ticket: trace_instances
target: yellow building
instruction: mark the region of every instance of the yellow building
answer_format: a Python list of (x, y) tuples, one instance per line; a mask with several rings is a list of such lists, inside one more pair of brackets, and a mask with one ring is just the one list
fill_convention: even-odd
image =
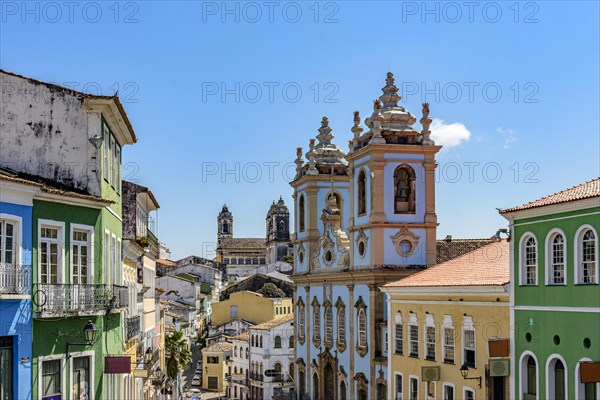
[(267, 298), (258, 293), (249, 291), (232, 292), (229, 299), (212, 304), (212, 312), (211, 323), (214, 325), (220, 325), (236, 319), (242, 319), (256, 323), (260, 323), (268, 321), (283, 315), (291, 314), (293, 311), (292, 298)]
[(500, 400), (509, 398), (508, 344), (510, 335), (509, 308), (509, 244), (505, 241), (493, 243), (398, 281), (383, 285), (381, 289), (387, 296), (387, 330), (390, 334), (387, 347), (388, 363), (388, 399), (419, 400), (423, 399), (468, 400), (493, 398)]
[(227, 342), (218, 342), (202, 350), (203, 363), (202, 388), (206, 390), (221, 392), (225, 392), (226, 383), (225, 379), (230, 370), (226, 362), (231, 359), (232, 351), (232, 344)]

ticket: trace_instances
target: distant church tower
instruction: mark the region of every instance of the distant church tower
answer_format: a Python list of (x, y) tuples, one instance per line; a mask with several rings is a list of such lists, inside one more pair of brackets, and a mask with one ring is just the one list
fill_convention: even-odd
[(418, 120), (397, 102), (401, 99), (392, 74), (388, 73), (382, 96), (374, 102), (372, 114), (365, 119), (366, 130), (361, 126), (359, 112), (354, 113), (353, 137), (346, 154), (330, 141), (333, 137), (327, 118), (323, 118), (317, 137), (310, 140), (309, 151), (303, 156), (302, 148), (297, 148), (296, 175), (291, 184), (294, 190), (295, 246), (294, 292), (296, 309), (295, 318), (295, 383), (299, 399), (336, 399), (371, 400), (392, 398), (395, 382), (386, 382), (388, 349), (386, 345), (388, 312), (384, 293), (379, 290), (380, 285), (397, 280), (435, 264), (436, 258), (435, 156), (440, 149), (430, 138), (429, 105), (423, 104), (420, 132), (412, 126)]
[(266, 245), (267, 249), (266, 258), (266, 263), (269, 264), (280, 260), (284, 257), (288, 255), (288, 245), (290, 241), (289, 224), (289, 210), (281, 196), (277, 203), (273, 202), (266, 216)]
[(218, 215), (217, 219), (218, 225), (218, 233), (217, 237), (218, 241), (218, 245), (222, 245), (222, 239), (229, 239), (233, 237), (233, 217), (226, 204), (224, 204), (221, 211)]

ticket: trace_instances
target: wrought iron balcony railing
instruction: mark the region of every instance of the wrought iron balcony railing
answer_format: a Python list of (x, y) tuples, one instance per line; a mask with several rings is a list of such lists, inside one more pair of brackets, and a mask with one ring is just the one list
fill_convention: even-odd
[(64, 313), (81, 312), (94, 312), (104, 310), (111, 310), (126, 307), (128, 304), (128, 288), (123, 286), (116, 285), (94, 284), (36, 284), (34, 287), (34, 294), (33, 296), (36, 312)]
[(0, 263), (0, 295), (10, 294), (23, 295), (30, 295), (32, 282), (31, 277), (32, 270), (30, 265), (25, 265)]
[(141, 320), (140, 315), (129, 318), (127, 318), (125, 322), (126, 326), (126, 340), (130, 340), (137, 336), (141, 331)]

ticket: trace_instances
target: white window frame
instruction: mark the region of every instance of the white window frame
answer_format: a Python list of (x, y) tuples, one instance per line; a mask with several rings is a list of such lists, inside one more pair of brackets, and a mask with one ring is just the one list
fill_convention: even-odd
[(320, 313), (321, 305), (311, 307), (313, 308), (312, 312), (313, 316), (313, 339), (318, 340), (322, 339), (321, 338), (320, 332), (321, 324), (321, 318)]
[(299, 339), (305, 339), (305, 312), (304, 307), (306, 307), (302, 304), (298, 304), (298, 331), (297, 335)]
[[(426, 381), (421, 382), (423, 383), (425, 390), (425, 395), (424, 400), (436, 400), (437, 398), (437, 382), (435, 381), (430, 381), (428, 382)], [(428, 392), (431, 387), (431, 393)]]
[(477, 369), (477, 347), (476, 330), (471, 316), (464, 316), (463, 323), (461, 331), (462, 341), (461, 339), (462, 355), (462, 365), (466, 363), (466, 348), (465, 331), (473, 331), (473, 341), (474, 361), (474, 366), (469, 368)]
[(328, 343), (333, 343), (334, 338), (333, 331), (333, 312), (332, 307), (333, 306), (329, 305), (324, 308), (324, 341)]
[[(420, 379), (418, 376), (414, 375), (409, 375), (408, 396), (408, 400), (419, 400), (420, 398)], [(416, 388), (417, 386), (417, 397), (418, 398), (414, 399), (411, 397), (412, 393), (412, 382), (410, 382), (414, 379), (417, 383)]]
[[(66, 391), (66, 358), (65, 354), (59, 354), (61, 355), (38, 356), (38, 395), (39, 399), (42, 399), (43, 377), (42, 373), (43, 371), (43, 362), (48, 361), (60, 360), (61, 368), (61, 394), (66, 394), (70, 393)], [(70, 398), (70, 396), (65, 396), (65, 398)]]
[[(358, 343), (358, 347), (367, 348), (368, 338), (367, 332), (368, 330), (368, 319), (364, 308), (357, 309), (357, 327)], [(364, 331), (361, 327), (361, 313), (364, 318)]]
[[(13, 232), (13, 244), (14, 246), (13, 261), (12, 265), (21, 265), (22, 263), (22, 217), (15, 215), (4, 213), (0, 213), (0, 221), (5, 222), (11, 223), (14, 227)], [(0, 251), (0, 262), (4, 262), (1, 260), (4, 255), (4, 251), (5, 239), (3, 239), (1, 244)]]
[(57, 255), (57, 284), (65, 284), (65, 265), (64, 261), (65, 257), (65, 240), (64, 236), (65, 228), (65, 223), (61, 221), (57, 221), (44, 219), (38, 219), (38, 258), (37, 262), (38, 266), (38, 282), (41, 282), (41, 245), (42, 241), (41, 232), (42, 228), (58, 229), (56, 243), (58, 244)]
[(110, 156), (109, 158), (110, 151), (109, 138), (111, 135), (110, 130), (106, 122), (104, 120), (103, 123), (103, 159), (104, 163), (103, 168), (104, 179), (108, 182), (110, 182)]
[(88, 245), (89, 249), (88, 258), (88, 274), (89, 278), (88, 280), (89, 284), (94, 284), (94, 267), (95, 269), (94, 260), (94, 227), (89, 225), (70, 223), (70, 242), (71, 242), (69, 247), (70, 251), (70, 273), (71, 271), (70, 279), (70, 283), (73, 283), (73, 274), (75, 267), (73, 259), (73, 249), (74, 245), (78, 245), (82, 243), (74, 240), (74, 230), (85, 231), (88, 233)]
[(95, 370), (95, 351), (91, 350), (92, 351), (88, 351), (74, 352), (70, 353), (69, 366), (70, 390), (68, 393), (68, 397), (65, 396), (65, 398), (72, 398), (73, 382), (73, 359), (76, 357), (90, 357), (90, 363), (89, 368), (90, 374), (89, 379), (90, 377), (89, 399), (95, 399), (94, 394), (95, 378), (94, 374)]
[[(540, 393), (539, 389), (540, 385), (540, 377), (539, 379), (540, 371), (540, 366), (539, 361), (533, 352), (529, 351), (524, 351), (521, 355), (519, 361), (519, 371), (520, 373), (518, 378), (519, 380), (519, 394), (518, 398), (521, 398), (525, 392), (524, 391), (524, 383), (528, 374), (527, 368), (527, 364), (525, 361), (526, 357), (529, 356), (533, 358), (536, 364), (536, 399), (539, 399)], [(529, 381), (528, 384), (529, 387)]]
[[(418, 321), (415, 314), (411, 314), (409, 319), (408, 328), (408, 337), (409, 341), (408, 356), (413, 357), (419, 358), (420, 354), (419, 353), (420, 346), (419, 339), (420, 334), (419, 329)], [(413, 337), (412, 331), (412, 327), (416, 327), (417, 331), (416, 341)], [(413, 356), (412, 347), (413, 343), (416, 343), (417, 354)]]
[[(457, 400), (457, 397), (456, 388), (454, 384), (449, 382), (443, 382), (442, 387), (442, 396), (443, 400)], [(453, 390), (453, 397), (452, 399), (448, 399), (446, 396), (446, 387), (451, 387)]]
[(453, 323), (452, 317), (449, 315), (444, 315), (441, 332), (442, 356), (442, 362), (446, 363), (450, 363), (450, 361), (447, 361), (447, 354), (446, 347), (451, 345), (446, 345), (446, 341), (445, 330), (451, 330), (452, 334), (453, 342), (451, 346), (453, 348), (453, 358), (451, 362), (454, 364), (456, 363), (456, 330)]
[(337, 323), (338, 327), (337, 332), (337, 342), (340, 344), (346, 344), (346, 321), (345, 308), (344, 306), (337, 308)]
[(473, 400), (476, 400), (476, 392), (474, 388), (467, 386), (463, 386), (463, 399), (464, 399), (468, 398), (466, 396), (467, 392), (471, 392), (473, 395)]
[[(104, 246), (103, 264), (104, 270), (104, 283), (108, 285), (112, 280), (111, 272), (112, 274), (111, 261), (112, 257), (111, 244), (111, 235), (110, 231), (106, 230), (104, 232), (104, 238), (103, 242)], [(137, 270), (136, 272), (136, 278), (137, 276)], [(136, 280), (137, 283), (137, 277)]]
[[(394, 377), (394, 384), (393, 389), (394, 387), (394, 400), (403, 400), (403, 396), (404, 390), (403, 391), (404, 383), (404, 377), (403, 373), (397, 372), (395, 372)], [(401, 380), (400, 391), (398, 394), (398, 376)]]
[[(539, 242), (536, 236), (532, 232), (528, 231), (522, 235), (519, 244), (519, 286), (537, 286), (539, 279)], [(525, 246), (526, 248), (526, 243), (529, 238), (533, 238), (535, 242), (536, 255), (535, 272), (535, 283), (527, 283), (527, 276), (526, 253)]]
[[(404, 355), (404, 329), (401, 312), (398, 312), (395, 317), (394, 326), (394, 354), (399, 355)], [(398, 325), (400, 328), (400, 335), (398, 335)], [(398, 347), (400, 351), (398, 353)]]
[[(575, 284), (580, 285), (598, 285), (599, 281), (598, 273), (599, 273), (599, 259), (598, 232), (594, 227), (588, 224), (584, 224), (577, 229), (574, 239), (575, 258), (574, 279)], [(583, 283), (582, 248), (583, 232), (589, 228), (594, 233), (595, 241), (595, 280), (593, 283)]]
[[(437, 359), (437, 352), (436, 329), (433, 317), (431, 314), (427, 314), (425, 319), (424, 328), (423, 342), (424, 352), (424, 359), (434, 361)], [(428, 336), (428, 328), (433, 328), (433, 342), (430, 342)], [(433, 358), (429, 358), (428, 345), (433, 344)]]
[(568, 398), (569, 392), (569, 380), (568, 365), (564, 358), (560, 355), (556, 353), (549, 355), (546, 361), (545, 367), (546, 379), (546, 398), (554, 398), (554, 393), (555, 386), (554, 371), (555, 361), (560, 360), (564, 367), (564, 379), (565, 397)]
[[(554, 228), (548, 232), (545, 242), (545, 281), (546, 285), (555, 286), (566, 286), (568, 278), (567, 267), (568, 263), (567, 242), (567, 237), (564, 232), (564, 231), (558, 228)], [(563, 265), (564, 283), (554, 283), (554, 271), (553, 269), (554, 265), (553, 240), (557, 235), (561, 235), (563, 239)]]

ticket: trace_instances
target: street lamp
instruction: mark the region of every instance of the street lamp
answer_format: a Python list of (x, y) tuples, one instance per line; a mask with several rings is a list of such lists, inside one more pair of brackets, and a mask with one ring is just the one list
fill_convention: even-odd
[(67, 341), (66, 346), (66, 359), (70, 358), (70, 348), (73, 346), (87, 346), (93, 344), (96, 339), (98, 331), (94, 323), (90, 319), (83, 329), (84, 337), (87, 343), (74, 343)]
[(479, 386), (480, 389), (482, 386), (482, 378), (481, 376), (477, 377), (468, 377), (469, 369), (465, 362), (461, 367), (460, 370), (463, 379), (468, 380), (478, 380)]
[(152, 349), (149, 347), (146, 351), (144, 357), (146, 364), (147, 364), (151, 361), (153, 353)]

